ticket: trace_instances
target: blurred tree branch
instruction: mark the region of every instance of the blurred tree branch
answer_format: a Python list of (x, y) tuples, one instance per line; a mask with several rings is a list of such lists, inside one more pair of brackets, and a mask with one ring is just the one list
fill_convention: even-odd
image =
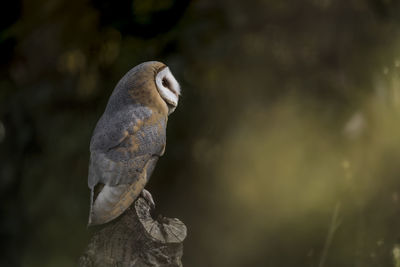
[(319, 267), (323, 267), (325, 263), (327, 256), (328, 251), (332, 242), (334, 235), (341, 223), (341, 220), (337, 217), (339, 217), (340, 207), (340, 203), (339, 201), (336, 205), (333, 213), (331, 222), (327, 237), (325, 243), (321, 258), (320, 260)]

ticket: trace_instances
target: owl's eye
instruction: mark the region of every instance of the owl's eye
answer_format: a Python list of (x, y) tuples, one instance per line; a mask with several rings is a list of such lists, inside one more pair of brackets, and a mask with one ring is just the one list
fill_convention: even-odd
[(175, 89), (173, 85), (172, 85), (170, 81), (167, 77), (163, 77), (162, 81), (162, 85), (166, 88), (167, 88), (176, 95), (180, 95), (179, 94)]
[(162, 79), (162, 85), (167, 88), (171, 89), (171, 88), (169, 80), (165, 77)]

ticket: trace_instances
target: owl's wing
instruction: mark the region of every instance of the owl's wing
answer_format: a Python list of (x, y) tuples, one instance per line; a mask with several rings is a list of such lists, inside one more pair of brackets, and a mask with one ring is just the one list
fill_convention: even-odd
[(143, 107), (142, 109), (124, 110), (107, 117), (102, 117), (98, 123), (94, 132), (91, 143), (91, 152), (88, 182), (89, 187), (92, 191), (91, 204), (91, 209), (89, 220), (89, 225), (106, 223), (120, 215), (124, 210), (128, 208), (141, 192), (150, 177), (158, 159), (163, 153), (166, 139), (165, 137), (166, 119), (157, 117), (153, 114), (147, 108)]

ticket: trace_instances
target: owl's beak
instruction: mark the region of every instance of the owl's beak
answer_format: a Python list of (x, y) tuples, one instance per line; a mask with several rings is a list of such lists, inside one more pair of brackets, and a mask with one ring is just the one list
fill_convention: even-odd
[(176, 107), (169, 106), (168, 109), (169, 107), (168, 115), (169, 115), (175, 111)]
[(177, 106), (177, 103), (172, 103), (172, 101), (167, 100), (169, 99), (164, 99), (168, 107), (168, 115), (169, 115), (174, 112)]

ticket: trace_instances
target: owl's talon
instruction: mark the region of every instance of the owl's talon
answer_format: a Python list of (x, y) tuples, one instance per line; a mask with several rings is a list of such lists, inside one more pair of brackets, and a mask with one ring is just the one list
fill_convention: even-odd
[(155, 203), (151, 194), (148, 190), (144, 189), (143, 189), (141, 193), (142, 197), (146, 199), (146, 200), (149, 204), (152, 209), (156, 208), (155, 207)]

